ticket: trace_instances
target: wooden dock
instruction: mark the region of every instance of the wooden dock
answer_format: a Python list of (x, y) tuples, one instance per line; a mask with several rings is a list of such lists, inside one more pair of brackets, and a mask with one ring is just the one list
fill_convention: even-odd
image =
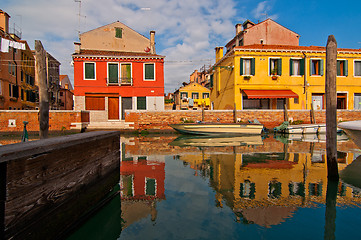
[(1, 239), (55, 239), (64, 238), (68, 232), (73, 227), (112, 191), (113, 187), (119, 183), (120, 149), (120, 132), (90, 132), (34, 141), (3, 146), (0, 147), (0, 232)]

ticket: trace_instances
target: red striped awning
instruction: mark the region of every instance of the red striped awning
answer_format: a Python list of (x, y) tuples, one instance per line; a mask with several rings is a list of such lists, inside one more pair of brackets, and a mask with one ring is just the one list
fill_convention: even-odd
[(298, 95), (292, 91), (290, 90), (243, 90), (249, 99), (253, 99), (270, 98), (298, 98)]

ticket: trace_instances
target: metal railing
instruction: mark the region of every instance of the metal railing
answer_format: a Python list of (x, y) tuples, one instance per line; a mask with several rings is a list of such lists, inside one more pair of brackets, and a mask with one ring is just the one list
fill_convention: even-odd
[(133, 84), (133, 79), (131, 78), (106, 78), (107, 84), (109, 86), (113, 85), (122, 86), (132, 86)]

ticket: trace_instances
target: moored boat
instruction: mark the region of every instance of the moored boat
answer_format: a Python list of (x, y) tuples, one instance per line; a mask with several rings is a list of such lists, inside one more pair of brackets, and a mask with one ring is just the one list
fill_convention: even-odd
[(361, 148), (361, 120), (356, 120), (358, 121), (352, 121), (342, 122), (338, 124), (338, 127), (345, 131), (348, 136), (352, 139), (359, 148)]
[(206, 135), (217, 135), (221, 134), (232, 135), (247, 135), (251, 134), (256, 135), (261, 134), (263, 128), (263, 124), (249, 123), (246, 124), (242, 123), (184, 123), (180, 124), (169, 124), (172, 128), (181, 133), (189, 134)]

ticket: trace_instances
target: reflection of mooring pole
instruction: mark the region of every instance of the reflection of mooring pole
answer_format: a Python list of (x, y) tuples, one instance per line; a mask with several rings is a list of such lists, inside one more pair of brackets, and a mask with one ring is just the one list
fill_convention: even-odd
[(326, 201), (325, 223), (324, 239), (331, 240), (336, 239), (335, 235), (336, 225), (336, 203), (337, 199), (338, 181), (336, 181), (328, 180), (327, 186)]
[(325, 84), (326, 102), (326, 144), (327, 160), (328, 180), (338, 181), (339, 177), (338, 173), (337, 156), (337, 98), (336, 85), (337, 63), (337, 43), (335, 38), (332, 34), (328, 38), (326, 49), (326, 80)]
[(22, 142), (24, 142), (28, 141), (28, 133), (26, 127), (26, 125), (29, 123), (27, 121), (23, 121), (24, 126), (22, 138)]

